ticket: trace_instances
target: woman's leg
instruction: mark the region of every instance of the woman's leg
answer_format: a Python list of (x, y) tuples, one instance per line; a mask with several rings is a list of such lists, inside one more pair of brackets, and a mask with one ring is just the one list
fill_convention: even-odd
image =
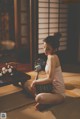
[(60, 95), (61, 94), (48, 93), (41, 93), (37, 95), (35, 99), (37, 103), (42, 104), (58, 104), (64, 101), (64, 96)]
[(31, 82), (30, 81), (26, 81), (22, 86), (24, 90), (25, 90), (28, 95), (29, 96), (35, 98), (35, 92), (31, 89), (30, 84), (31, 86)]
[(48, 108), (52, 106), (53, 105), (55, 105), (63, 102), (64, 100), (64, 96), (58, 94), (46, 93), (41, 93), (37, 95), (35, 99), (37, 103), (35, 107), (36, 107), (36, 109), (40, 110), (38, 111), (43, 111)]

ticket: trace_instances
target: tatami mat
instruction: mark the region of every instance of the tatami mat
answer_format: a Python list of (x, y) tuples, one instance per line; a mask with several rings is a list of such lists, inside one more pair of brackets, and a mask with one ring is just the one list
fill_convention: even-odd
[[(40, 111), (35, 110), (35, 106), (34, 105), (36, 104), (24, 105), (23, 107), (16, 109), (13, 111), (9, 111), (7, 114), (7, 119), (47, 119), (45, 118), (54, 119), (80, 119), (80, 73), (73, 73), (63, 72), (63, 76), (66, 89), (66, 91), (65, 92), (68, 98), (66, 98), (66, 101), (62, 104), (55, 106), (54, 106), (50, 109), (43, 112), (38, 112)], [(34, 80), (36, 73), (34, 72), (29, 72), (28, 74), (32, 75), (31, 76), (31, 80), (28, 82), (32, 82), (30, 81)], [(45, 73), (43, 72), (41, 72), (40, 77), (45, 77)], [(17, 87), (15, 87), (12, 92), (20, 90), (22, 90), (18, 88), (16, 90), (15, 88)], [(5, 95), (7, 94), (9, 93), (7, 93), (3, 91)], [(4, 90), (6, 90), (6, 87), (4, 87)], [(8, 89), (7, 90), (8, 92)]]

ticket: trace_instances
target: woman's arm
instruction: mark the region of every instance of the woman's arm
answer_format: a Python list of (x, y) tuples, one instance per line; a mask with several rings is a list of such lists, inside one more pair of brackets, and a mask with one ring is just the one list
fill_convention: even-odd
[(43, 84), (52, 83), (52, 79), (54, 74), (55, 66), (56, 68), (56, 63), (55, 56), (50, 56), (48, 57), (49, 63), (49, 72), (46, 78), (40, 79), (33, 81), (32, 85), (33, 85), (36, 84), (34, 85), (39, 84)]

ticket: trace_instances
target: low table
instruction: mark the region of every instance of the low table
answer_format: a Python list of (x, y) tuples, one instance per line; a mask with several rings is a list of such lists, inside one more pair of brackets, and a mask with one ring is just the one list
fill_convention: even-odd
[(10, 76), (5, 76), (1, 78), (0, 79), (0, 87), (12, 84), (15, 85), (17, 85), (20, 81), (20, 83), (24, 83), (32, 77), (30, 75), (20, 71), (18, 71), (14, 72), (14, 75)]

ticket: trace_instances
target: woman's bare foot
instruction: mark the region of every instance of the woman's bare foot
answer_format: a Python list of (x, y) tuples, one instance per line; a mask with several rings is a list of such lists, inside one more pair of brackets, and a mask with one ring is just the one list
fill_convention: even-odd
[(43, 111), (49, 108), (50, 107), (52, 106), (49, 104), (41, 104), (37, 103), (35, 106), (36, 109), (40, 111)]

